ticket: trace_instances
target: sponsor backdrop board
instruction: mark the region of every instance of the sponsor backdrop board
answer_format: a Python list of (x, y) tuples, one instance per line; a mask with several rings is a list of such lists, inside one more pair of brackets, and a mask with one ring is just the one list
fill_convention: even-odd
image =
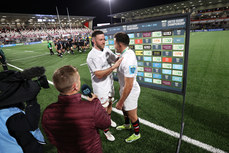
[[(137, 80), (141, 86), (143, 86), (161, 90), (175, 93), (180, 94), (184, 94), (186, 86), (187, 66), (188, 57), (189, 39), (189, 25), (190, 21), (189, 14), (185, 14), (181, 15), (176, 15), (156, 18), (148, 20), (141, 21), (108, 26), (104, 27), (95, 27), (95, 29), (101, 30), (104, 32), (106, 39), (106, 47), (110, 48), (113, 51), (115, 51), (113, 37), (115, 33), (119, 32), (123, 32), (127, 33), (130, 39), (129, 47), (135, 52), (138, 63), (138, 69)], [(115, 71), (113, 74), (115, 79), (117, 79), (117, 75)]]

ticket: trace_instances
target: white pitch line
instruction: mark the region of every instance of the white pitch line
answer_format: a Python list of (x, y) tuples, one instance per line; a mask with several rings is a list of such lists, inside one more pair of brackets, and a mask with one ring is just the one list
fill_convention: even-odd
[(48, 54), (50, 53), (45, 53), (47, 54), (44, 54), (33, 56), (22, 58), (11, 60), (12, 61), (16, 61), (21, 60), (34, 58), (47, 55)]
[(82, 63), (84, 64), (80, 64), (80, 66), (87, 65), (87, 63)]
[[(196, 146), (213, 153), (228, 153), (220, 149), (214, 147), (210, 145), (206, 144), (194, 139), (187, 137), (189, 136), (183, 135), (182, 138), (182, 140), (188, 143)], [(174, 131), (167, 129), (163, 127), (150, 122), (146, 120), (139, 117), (139, 119), (140, 123), (141, 123), (152, 128), (156, 130), (164, 133), (173, 137), (178, 138), (180, 137), (180, 134)], [(121, 110), (117, 110), (117, 109), (113, 107), (112, 110), (118, 114), (123, 115), (122, 111)], [(8, 63), (6, 64), (17, 69), (21, 71), (23, 71), (24, 70), (16, 66), (12, 65)], [(54, 85), (53, 82), (48, 80), (49, 84)]]

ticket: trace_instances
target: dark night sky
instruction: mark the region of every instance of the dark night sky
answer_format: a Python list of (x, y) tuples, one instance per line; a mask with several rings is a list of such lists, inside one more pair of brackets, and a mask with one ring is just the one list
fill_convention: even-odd
[[(10, 1), (6, 0), (2, 2), (1, 3), (1, 7), (0, 12), (10, 13), (41, 14), (45, 14), (56, 15), (56, 5), (58, 8), (60, 16), (61, 15), (67, 15), (66, 8), (67, 7), (68, 7), (70, 15), (81, 16), (92, 16), (96, 17), (94, 20), (95, 23), (101, 23), (108, 22), (111, 20), (106, 16), (110, 14), (109, 8), (109, 4), (108, 0), (31, 0), (30, 2), (21, 0), (14, 1)], [(180, 1), (184, 1), (182, 0), (111, 0), (112, 13), (117, 13), (122, 12), (149, 7), (159, 5), (172, 3)]]

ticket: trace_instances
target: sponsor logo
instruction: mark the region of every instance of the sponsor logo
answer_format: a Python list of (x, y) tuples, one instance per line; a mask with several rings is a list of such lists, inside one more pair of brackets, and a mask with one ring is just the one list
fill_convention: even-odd
[(152, 56), (152, 51), (144, 51), (144, 55)]
[(161, 56), (161, 51), (153, 51), (153, 56)]
[(147, 77), (151, 77), (152, 79), (152, 73), (144, 73), (144, 76)]
[(182, 82), (182, 77), (172, 76), (172, 81)]
[(164, 57), (162, 58), (162, 62), (167, 62), (171, 63), (172, 62), (172, 58)]
[(153, 79), (153, 83), (157, 84), (161, 84), (161, 80), (157, 79)]
[(130, 39), (133, 38), (134, 38), (134, 34), (132, 33), (133, 34), (128, 34), (128, 35)]
[(174, 39), (170, 38), (163, 38), (162, 42), (165, 43), (172, 43), (172, 40)]
[(144, 74), (143, 72), (139, 72), (138, 71), (137, 76), (142, 76), (143, 78)]
[(113, 39), (113, 35), (109, 35), (108, 38), (109, 39)]
[(132, 45), (136, 44), (135, 43), (134, 39), (130, 39), (130, 40), (129, 44)]
[(161, 57), (153, 57), (153, 61), (156, 62), (161, 62)]
[(171, 75), (162, 75), (163, 80), (171, 80)]
[(170, 51), (163, 51), (163, 56), (172, 56), (172, 52)]
[(143, 56), (136, 56), (137, 60), (142, 61), (143, 60)]
[(172, 50), (172, 45), (162, 45), (162, 49), (165, 50)]
[(164, 36), (172, 36), (172, 31), (165, 31), (161, 34)]
[(173, 69), (183, 70), (181, 69), (183, 69), (183, 65), (177, 64), (173, 64)]
[(152, 61), (152, 57), (144, 57), (144, 61)]
[(184, 35), (184, 30), (174, 30), (174, 35)]
[(173, 42), (176, 43), (184, 43), (184, 38), (182, 37), (178, 38), (173, 38)]
[(136, 68), (136, 65), (133, 65), (129, 66), (129, 74), (134, 74), (136, 70), (137, 66)]
[(109, 45), (114, 45), (114, 40), (110, 40), (108, 41)]
[(139, 76), (137, 76), (137, 80), (139, 81), (143, 81), (145, 79), (143, 77)]
[(153, 68), (153, 73), (161, 73), (161, 69), (155, 68)]
[(183, 57), (183, 52), (179, 51), (173, 51), (173, 56), (178, 57)]
[(152, 63), (150, 62), (144, 62), (144, 66), (151, 67), (152, 65)]
[(152, 78), (144, 78), (144, 81), (147, 82), (152, 83)]
[(143, 72), (144, 70), (144, 68), (142, 67), (138, 67), (137, 70)]
[(138, 55), (143, 55), (143, 51), (135, 51), (135, 54)]
[(183, 58), (173, 58), (173, 63), (183, 63)]
[(152, 72), (152, 68), (145, 67), (144, 70), (146, 72)]
[(135, 45), (135, 49), (137, 50), (140, 49), (138, 50), (143, 50), (143, 45)]
[(183, 71), (175, 70), (174, 69), (172, 74), (174, 75), (181, 76), (183, 75)]
[(151, 39), (143, 39), (143, 43), (151, 43)]
[(163, 69), (162, 70), (162, 74), (167, 74), (171, 75), (172, 71), (171, 70)]
[(183, 19), (177, 19), (173, 20), (168, 20), (168, 27), (173, 26), (178, 26), (185, 25), (185, 20)]
[(138, 38), (142, 37), (142, 33), (135, 33), (135, 38)]
[(170, 68), (172, 68), (172, 64), (168, 64), (164, 63), (162, 64), (162, 68), (172, 69)]
[(134, 45), (129, 45), (129, 48), (134, 50), (135, 49)]
[(143, 62), (137, 62), (138, 64), (138, 66), (144, 66)]
[(153, 67), (160, 68), (161, 68), (161, 63), (153, 63)]
[(153, 49), (156, 50), (161, 50), (161, 45), (155, 44), (157, 45), (153, 45)]
[(161, 37), (162, 36), (162, 32), (160, 31), (155, 31), (157, 32), (152, 32), (152, 37)]
[(112, 44), (111, 46), (110, 44), (109, 49), (114, 50), (115, 48)]
[(161, 79), (161, 74), (153, 74), (153, 78), (157, 79)]
[(173, 50), (184, 50), (184, 45), (183, 44), (181, 45), (173, 45)]
[(167, 25), (167, 20), (163, 20), (161, 21), (162, 27), (166, 27)]
[(145, 32), (147, 33), (143, 33), (143, 37), (151, 37), (151, 32)]
[(174, 87), (181, 88), (181, 83), (176, 82), (172, 82), (172, 86)]
[(143, 40), (141, 39), (135, 39), (135, 44), (142, 44), (143, 42)]
[(143, 49), (146, 50), (150, 50), (151, 49), (151, 45), (143, 45)]
[(163, 80), (162, 83), (164, 85), (171, 86), (171, 82), (169, 81), (167, 81)]
[(155, 44), (161, 43), (161, 38), (154, 38), (152, 39), (153, 43), (157, 43)]

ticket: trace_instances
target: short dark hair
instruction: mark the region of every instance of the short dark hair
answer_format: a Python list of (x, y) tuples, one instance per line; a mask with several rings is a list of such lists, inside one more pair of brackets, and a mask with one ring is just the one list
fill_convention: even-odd
[(92, 37), (95, 37), (100, 34), (104, 34), (102, 31), (98, 30), (97, 30), (92, 33)]
[(130, 41), (129, 37), (126, 33), (122, 32), (119, 32), (115, 34), (114, 37), (115, 38), (117, 43), (122, 43), (127, 46), (128, 46)]

